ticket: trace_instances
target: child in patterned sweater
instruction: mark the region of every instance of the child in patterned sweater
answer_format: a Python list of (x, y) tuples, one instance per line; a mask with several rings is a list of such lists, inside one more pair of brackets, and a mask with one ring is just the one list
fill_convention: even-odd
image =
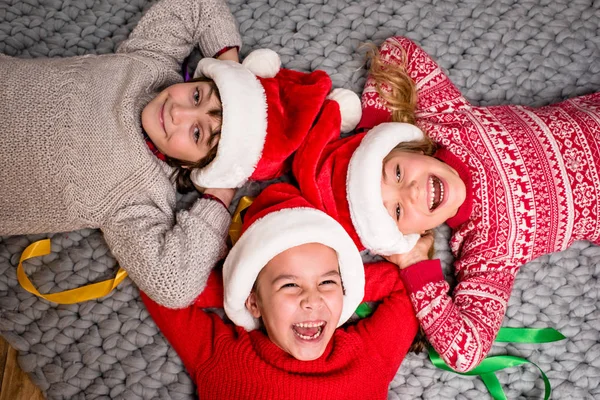
[[(196, 385), (200, 399), (350, 399), (386, 399), (389, 386), (416, 333), (417, 322), (395, 265), (385, 262), (363, 266), (360, 254), (350, 238), (335, 220), (309, 205), (290, 184), (273, 184), (260, 194), (245, 215), (243, 233), (229, 254), (223, 267), (223, 280), (225, 288), (224, 308), (228, 316), (237, 326), (225, 322), (217, 315), (203, 311), (201, 307), (213, 307), (222, 305), (223, 296), (215, 298), (216, 291), (204, 292), (195, 304), (185, 309), (174, 310), (161, 307), (144, 295), (143, 300), (155, 322), (179, 355)], [(384, 300), (371, 316), (341, 328), (363, 298), (369, 301)]]
[[(515, 277), (521, 265), (541, 255), (565, 249), (575, 241), (583, 239), (600, 244), (600, 146), (597, 138), (600, 131), (600, 93), (595, 93), (540, 108), (511, 105), (480, 107), (469, 104), (434, 61), (414, 43), (402, 36), (386, 40), (374, 58), (362, 99), (363, 115), (358, 129), (367, 131), (345, 139), (325, 138), (318, 128), (296, 155), (293, 171), (303, 195), (313, 204), (322, 204), (325, 211), (342, 223), (358, 245), (386, 257), (399, 266), (419, 322), (431, 344), (449, 366), (460, 372), (471, 370), (485, 358), (500, 328)], [(429, 260), (427, 254), (433, 241), (429, 231), (446, 222), (454, 231), (450, 242), (458, 285), (450, 295), (439, 260)]]

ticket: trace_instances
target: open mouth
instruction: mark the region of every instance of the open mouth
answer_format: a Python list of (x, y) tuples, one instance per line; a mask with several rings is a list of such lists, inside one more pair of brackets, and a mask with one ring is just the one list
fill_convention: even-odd
[(432, 212), (441, 204), (444, 199), (444, 188), (442, 183), (439, 178), (433, 175), (429, 177), (429, 199), (430, 197), (429, 211)]
[(293, 324), (292, 327), (295, 335), (304, 340), (315, 340), (320, 337), (327, 322), (321, 321), (319, 322), (310, 322)]

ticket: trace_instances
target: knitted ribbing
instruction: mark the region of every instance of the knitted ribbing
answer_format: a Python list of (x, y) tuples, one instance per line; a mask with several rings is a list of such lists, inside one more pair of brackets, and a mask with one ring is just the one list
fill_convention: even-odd
[(0, 117), (3, 122), (0, 132), (0, 186), (3, 192), (0, 198), (0, 235), (9, 235), (69, 231), (84, 228), (100, 228), (119, 263), (139, 286), (158, 302), (171, 307), (181, 307), (190, 303), (204, 287), (208, 271), (226, 250), (225, 236), (229, 219), (227, 211), (216, 202), (201, 199), (189, 210), (175, 213), (176, 194), (170, 176), (172, 170), (150, 152), (144, 141), (141, 129), (140, 114), (146, 103), (167, 86), (181, 81), (179, 65), (197, 43), (208, 57), (226, 46), (240, 46), (241, 42), (233, 19), (225, 3), (217, 0), (171, 0), (160, 2), (148, 11), (127, 41), (122, 44), (117, 54), (56, 59), (22, 59), (0, 56), (0, 93), (4, 94), (0, 107)]

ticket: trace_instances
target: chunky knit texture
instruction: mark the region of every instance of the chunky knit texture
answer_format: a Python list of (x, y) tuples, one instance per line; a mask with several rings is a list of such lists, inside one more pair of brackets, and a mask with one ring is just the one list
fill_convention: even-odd
[(0, 132), (0, 162), (2, 195), (0, 199), (0, 235), (10, 235), (70, 231), (82, 228), (100, 228), (112, 252), (134, 281), (156, 301), (170, 307), (184, 307), (203, 289), (210, 267), (226, 252), (225, 236), (230, 219), (226, 210), (216, 202), (201, 198), (188, 210), (175, 213), (176, 193), (170, 178), (172, 169), (154, 156), (143, 141), (140, 118), (143, 107), (164, 88), (181, 81), (180, 64), (197, 43), (204, 55), (211, 56), (226, 46), (240, 46), (241, 41), (233, 17), (222, 0), (169, 0), (155, 4), (142, 19), (127, 41), (123, 42), (116, 54), (55, 59), (20, 59), (0, 55), (1, 91), (0, 116), (3, 122)]
[(322, 356), (315, 361), (299, 361), (280, 349), (260, 329), (249, 332), (224, 322), (215, 314), (209, 314), (200, 309), (201, 305), (213, 305), (214, 295), (207, 301), (202, 301), (203, 293), (196, 304), (184, 309), (176, 310), (167, 309), (156, 304), (142, 293), (142, 298), (155, 322), (180, 356), (187, 370), (196, 384), (199, 398), (203, 400), (239, 399), (284, 400), (344, 399), (348, 400), (387, 399), (388, 387), (416, 334), (417, 322), (408, 297), (398, 273), (398, 267), (385, 262), (365, 265), (366, 285), (365, 301), (383, 300), (372, 316), (344, 328), (338, 328)]
[[(521, 106), (476, 107), (469, 104), (438, 66), (423, 50), (406, 38), (396, 37), (387, 40), (382, 47), (382, 56), (391, 64), (399, 63), (405, 51), (407, 71), (417, 84), (418, 98), (418, 125), (444, 148), (437, 156), (456, 169), (467, 184), (467, 201), (447, 224), (454, 230), (451, 242), (458, 284), (451, 296), (447, 295), (450, 288), (443, 278), (438, 260), (416, 264), (401, 271), (418, 318), (432, 344), (450, 366), (459, 371), (471, 370), (487, 355), (500, 327), (517, 271), (521, 265), (541, 255), (565, 249), (576, 240), (583, 239), (599, 244), (600, 228), (600, 148), (598, 138), (600, 131), (600, 92), (537, 109)], [(389, 113), (369, 78), (363, 94), (363, 126), (368, 127), (390, 119)]]

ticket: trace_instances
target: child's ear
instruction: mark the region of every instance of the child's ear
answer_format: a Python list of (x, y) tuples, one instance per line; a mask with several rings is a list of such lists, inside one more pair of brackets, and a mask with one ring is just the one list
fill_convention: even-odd
[(260, 318), (261, 316), (260, 310), (257, 303), (257, 297), (255, 291), (252, 291), (246, 300), (245, 305), (247, 309), (251, 314), (254, 318)]

